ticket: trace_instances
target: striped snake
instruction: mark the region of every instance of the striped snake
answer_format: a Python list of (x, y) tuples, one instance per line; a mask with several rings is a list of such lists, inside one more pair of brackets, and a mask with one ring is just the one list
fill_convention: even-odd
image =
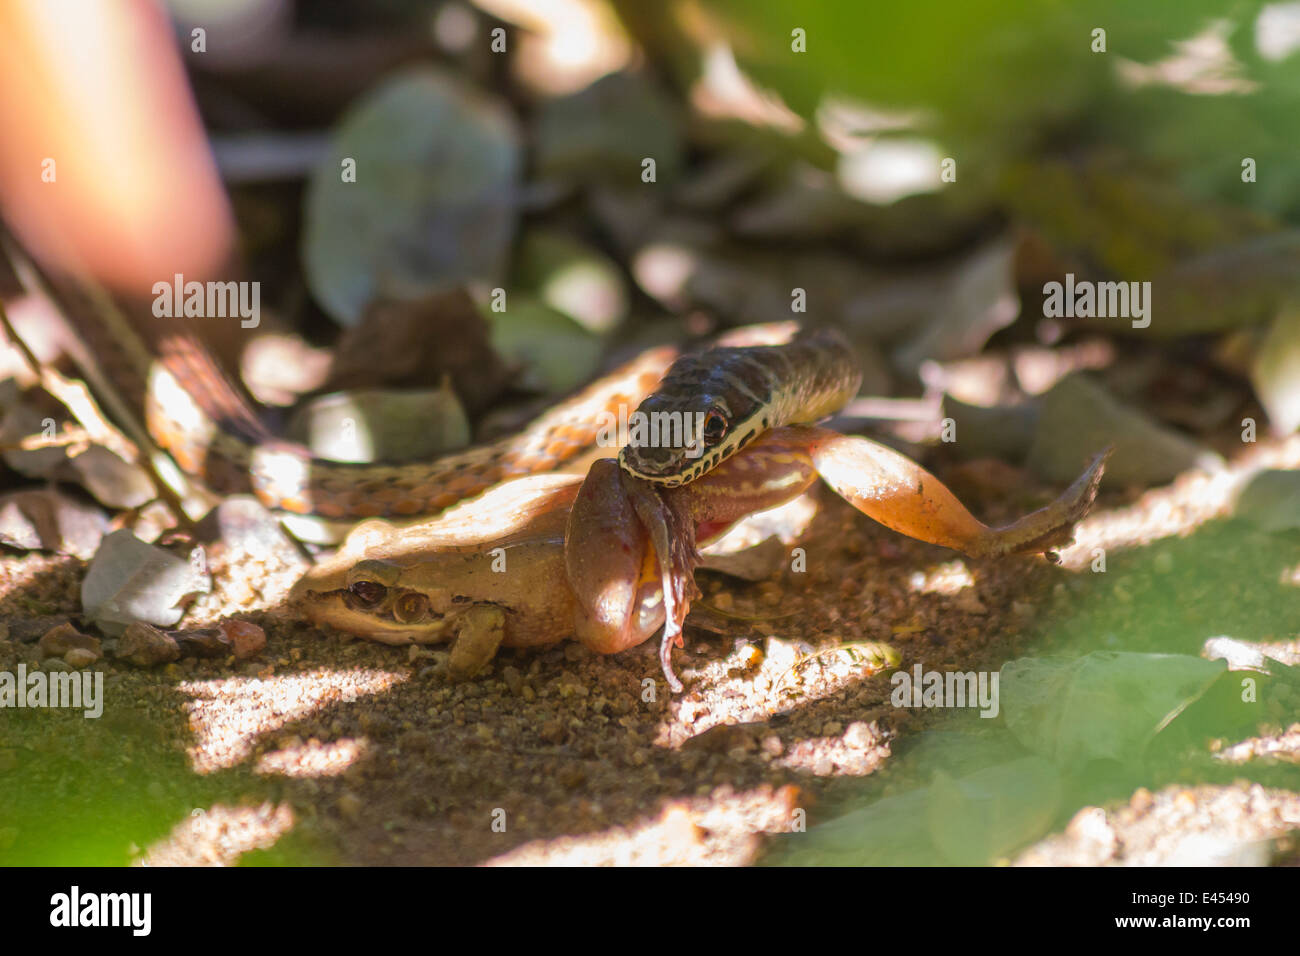
[[(623, 471), (656, 485), (674, 487), (697, 479), (771, 429), (790, 424), (811, 424), (843, 408), (857, 393), (863, 377), (848, 342), (832, 329), (798, 333), (788, 343), (768, 346), (718, 347), (681, 357), (672, 366), (657, 389), (636, 410), (648, 422), (688, 422), (674, 433), (685, 435), (682, 441), (637, 442), (634, 436), (618, 453)], [(650, 434), (662, 437), (665, 428), (649, 429)]]
[(138, 423), (137, 409), (143, 408), (145, 431), (181, 470), (217, 494), (254, 493), (267, 507), (339, 521), (433, 515), (509, 479), (582, 465), (599, 438), (602, 418), (623, 415), (633, 406), (642, 412), (697, 412), (706, 453), (691, 458), (684, 447), (634, 447), (619, 455), (623, 469), (662, 486), (689, 482), (745, 446), (761, 432), (784, 423), (813, 421), (835, 411), (856, 393), (860, 377), (845, 341), (833, 332), (798, 333), (786, 344), (774, 345), (794, 332), (791, 322), (735, 330), (720, 339), (723, 345), (681, 357), (673, 347), (651, 348), (542, 414), (516, 434), (429, 461), (406, 463), (344, 463), (316, 457), (306, 448), (278, 437), (261, 421), (250, 399), (221, 369), (198, 337), (180, 320), (130, 319), (108, 294), (91, 284), (60, 282), (55, 287), (71, 334), (66, 346), (113, 414)]

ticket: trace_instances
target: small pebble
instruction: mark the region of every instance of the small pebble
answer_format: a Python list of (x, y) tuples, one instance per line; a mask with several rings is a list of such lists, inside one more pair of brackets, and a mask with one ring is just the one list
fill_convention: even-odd
[(522, 676), (520, 672), (517, 668), (508, 665), (502, 669), (502, 678), (513, 694), (518, 695), (522, 687)]
[(340, 813), (346, 818), (352, 820), (360, 819), (365, 809), (365, 803), (361, 798), (350, 792), (345, 792), (337, 799), (337, 807)]
[(864, 750), (868, 748), (874, 743), (875, 737), (870, 724), (864, 721), (854, 721), (848, 727), (843, 738), (846, 746), (856, 750)]
[(592, 652), (584, 645), (578, 642), (571, 641), (565, 644), (564, 651), (565, 660), (569, 662), (578, 662), (589, 658)]
[(100, 642), (97, 638), (80, 633), (69, 623), (61, 623), (43, 634), (36, 645), (44, 657), (63, 657), (74, 648), (93, 652), (96, 659), (100, 656)]
[(677, 803), (666, 808), (661, 819), (665, 839), (671, 850), (680, 853), (702, 844), (703, 831), (696, 825), (689, 807), (681, 803)]
[(257, 656), (265, 647), (267, 642), (264, 630), (259, 626), (247, 621), (234, 619), (222, 621), (219, 628), (224, 637), (230, 642), (236, 659), (243, 660)]
[(80, 669), (90, 665), (99, 659), (99, 655), (93, 651), (83, 648), (73, 648), (64, 655), (63, 660), (73, 668)]
[(118, 657), (142, 667), (150, 667), (158, 664), (176, 660), (180, 657), (180, 649), (176, 641), (169, 635), (155, 627), (143, 622), (134, 622), (126, 627), (118, 642)]

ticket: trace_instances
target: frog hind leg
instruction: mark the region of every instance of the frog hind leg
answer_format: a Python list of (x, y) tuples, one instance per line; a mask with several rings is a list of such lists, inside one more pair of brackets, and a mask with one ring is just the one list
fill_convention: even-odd
[(878, 443), (856, 436), (847, 436), (817, 427), (785, 428), (785, 441), (804, 445), (822, 478), (840, 495), (860, 511), (889, 528), (916, 539), (952, 548), (977, 558), (1049, 552), (1072, 542), (1075, 524), (1085, 516), (1092, 504), (1111, 448), (1101, 451), (1072, 485), (1052, 503), (1001, 528), (992, 528), (977, 520), (942, 482), (910, 459)]

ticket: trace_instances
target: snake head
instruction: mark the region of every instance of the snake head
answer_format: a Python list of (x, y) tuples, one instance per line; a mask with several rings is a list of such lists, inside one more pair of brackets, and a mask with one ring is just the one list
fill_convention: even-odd
[(771, 423), (762, 421), (770, 412), (771, 384), (764, 369), (756, 365), (743, 349), (717, 348), (698, 355), (686, 355), (673, 364), (657, 390), (640, 404), (629, 418), (627, 440), (619, 454), (619, 465), (625, 472), (653, 484), (672, 487), (690, 482), (741, 449)]
[(629, 420), (628, 440), (619, 453), (619, 466), (631, 475), (658, 485), (675, 486), (686, 482), (726, 457), (720, 453), (732, 432), (733, 413), (727, 400), (717, 396), (697, 396), (684, 400), (657, 395), (645, 400)]

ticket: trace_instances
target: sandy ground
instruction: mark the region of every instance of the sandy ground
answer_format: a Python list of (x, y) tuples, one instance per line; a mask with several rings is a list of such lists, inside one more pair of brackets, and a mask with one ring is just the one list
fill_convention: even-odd
[[(145, 671), (107, 658), (94, 665), (106, 675), (106, 712), (98, 721), (49, 711), (13, 723), (0, 744), (0, 780), (22, 781), (26, 804), (6, 785), (0, 801), (0, 853), (38, 859), (52, 827), (83, 826), (114, 855), (147, 863), (323, 862), (344, 864), (681, 863), (744, 864), (760, 859), (767, 837), (833, 815), (863, 777), (887, 768), (898, 742), (935, 723), (933, 713), (893, 708), (887, 674), (834, 649), (848, 642), (887, 641), (909, 667), (991, 669), (1034, 649), (1072, 601), (1100, 600), (1085, 569), (1089, 545), (1103, 538), (1117, 549), (1177, 540), (1226, 506), (1209, 478), (1193, 476), (1142, 496), (1107, 489), (1060, 568), (1035, 557), (980, 563), (900, 537), (866, 520), (825, 490), (808, 538), (806, 573), (784, 571), (756, 584), (702, 573), (705, 604), (750, 621), (735, 620), (725, 636), (688, 628), (688, 648), (675, 657), (687, 691), (676, 697), (665, 691), (652, 642), (620, 655), (598, 658), (572, 642), (541, 652), (504, 652), (486, 675), (470, 683), (448, 683), (438, 650), (391, 648), (318, 631), (277, 608), (296, 570), (265, 555), (212, 555), (217, 590), (195, 609), (195, 618), (233, 614), (264, 626), (269, 644), (256, 660), (191, 659)], [(1300, 796), (1227, 780), (1221, 785), (1167, 786), (1106, 808), (1084, 808), (1053, 836), (1019, 854), (1023, 863), (1163, 862), (1189, 851), (1186, 839), (1234, 836), (1235, 842), (1275, 839), (1300, 826)], [(0, 645), (0, 670), (39, 663), (35, 645), (19, 638), (34, 618), (77, 614), (82, 561), (24, 554), (0, 559), (0, 616), (11, 629)], [(989, 484), (986, 470), (938, 469), (991, 524), (1049, 501), (1054, 490), (1017, 473)], [(1276, 714), (1246, 746), (1292, 767), (1300, 755), (1294, 715)], [(1221, 585), (1189, 576), (1176, 587), (1189, 623), (1222, 604)], [(1170, 587), (1167, 562), (1158, 559), (1104, 584), (1141, 599), (1144, 587)], [(1252, 553), (1267, 584), (1277, 587), (1274, 554)], [(1198, 652), (1205, 630), (1187, 626), (1185, 654)], [(1281, 462), (1297, 452), (1288, 444), (1256, 451)], [(48, 859), (76, 860), (76, 851), (52, 844)]]

